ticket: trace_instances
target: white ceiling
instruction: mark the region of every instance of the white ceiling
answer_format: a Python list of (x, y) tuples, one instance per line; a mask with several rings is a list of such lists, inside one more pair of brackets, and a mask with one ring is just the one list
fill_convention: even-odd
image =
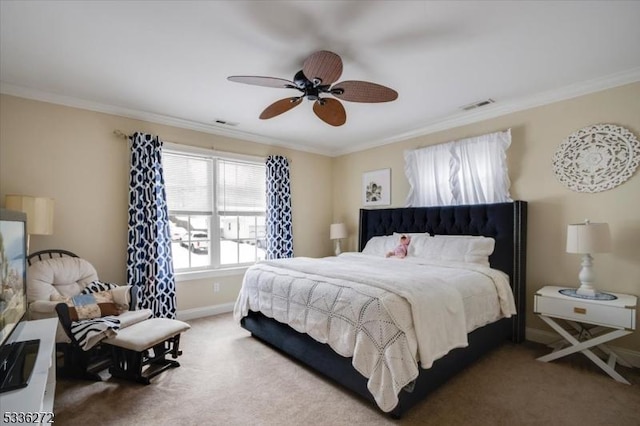
[[(69, 105), (255, 141), (330, 155), (347, 153), (614, 86), (640, 80), (640, 1), (588, 1), (511, 1), (430, 2), (420, 1), (179, 1), (0, 1), (0, 90), (4, 93)], [(270, 121), (257, 119), (261, 111), (276, 100), (299, 93), (294, 90), (243, 85), (226, 80), (229, 75), (253, 75), (292, 79), (308, 55), (319, 50), (330, 50), (343, 57), (344, 69), (341, 80), (366, 80), (394, 88), (400, 94), (395, 102), (374, 104), (343, 102), (347, 113), (346, 125), (331, 127), (315, 117), (310, 100)], [(460, 107), (489, 98), (496, 103), (464, 113)], [(238, 124), (234, 126), (215, 124), (216, 119)]]

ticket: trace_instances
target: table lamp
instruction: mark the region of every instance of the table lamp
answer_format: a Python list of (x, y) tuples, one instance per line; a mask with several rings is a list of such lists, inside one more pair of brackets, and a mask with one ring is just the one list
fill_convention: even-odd
[(347, 226), (343, 223), (337, 223), (335, 224), (331, 224), (330, 229), (330, 240), (337, 240), (335, 252), (336, 256), (341, 253), (341, 239), (348, 237), (347, 230)]
[(580, 286), (576, 291), (577, 295), (592, 297), (596, 297), (597, 293), (595, 286), (595, 276), (592, 269), (593, 263), (592, 253), (605, 253), (611, 251), (611, 238), (608, 223), (591, 223), (588, 219), (583, 223), (568, 225), (566, 252), (572, 253), (582, 254), (581, 270), (579, 274)]

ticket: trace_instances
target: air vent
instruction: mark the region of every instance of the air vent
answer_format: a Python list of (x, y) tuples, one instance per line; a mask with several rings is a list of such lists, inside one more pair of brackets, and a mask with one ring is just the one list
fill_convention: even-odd
[(474, 109), (485, 106), (491, 104), (495, 102), (493, 99), (489, 99), (477, 102), (461, 107), (462, 110), (466, 111)]
[(215, 122), (213, 123), (217, 124), (234, 127), (238, 125), (238, 123), (236, 122), (230, 122), (225, 120), (217, 119), (213, 121)]

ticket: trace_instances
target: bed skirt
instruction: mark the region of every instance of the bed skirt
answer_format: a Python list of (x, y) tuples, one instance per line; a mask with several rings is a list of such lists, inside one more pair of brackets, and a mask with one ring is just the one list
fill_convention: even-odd
[[(341, 356), (332, 350), (329, 345), (318, 342), (306, 334), (298, 332), (288, 326), (257, 312), (249, 311), (249, 315), (241, 319), (241, 326), (251, 332), (253, 336), (287, 354), (370, 401), (375, 405), (373, 397), (367, 388), (367, 379), (355, 370), (351, 363), (351, 358)], [(512, 319), (505, 318), (477, 329), (468, 335), (469, 347), (451, 350), (446, 356), (435, 361), (431, 369), (420, 369), (420, 373), (411, 391), (403, 390), (399, 395), (399, 404), (388, 414), (397, 419), (412, 406), (424, 399), (425, 395), (436, 389), (450, 378), (488, 352), (506, 342), (512, 337)]]

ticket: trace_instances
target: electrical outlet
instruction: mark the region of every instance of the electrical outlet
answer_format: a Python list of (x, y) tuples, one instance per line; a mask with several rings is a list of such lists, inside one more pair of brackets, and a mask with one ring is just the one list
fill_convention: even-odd
[(220, 290), (220, 283), (218, 282), (214, 282), (213, 288), (214, 292), (219, 292)]

